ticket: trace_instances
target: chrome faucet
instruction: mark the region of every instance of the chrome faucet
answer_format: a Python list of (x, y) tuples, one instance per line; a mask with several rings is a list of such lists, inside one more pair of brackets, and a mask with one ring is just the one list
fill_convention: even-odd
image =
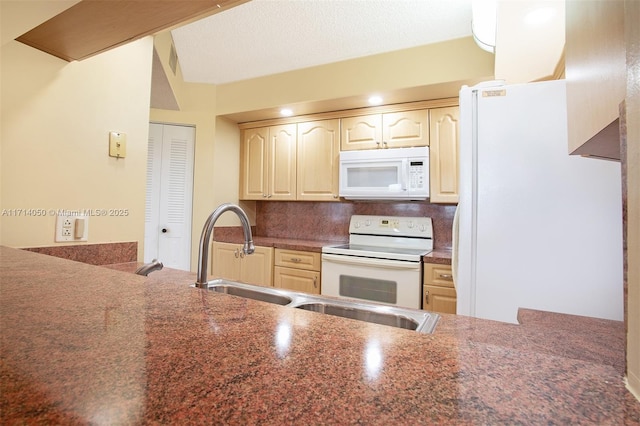
[(163, 263), (159, 262), (157, 259), (153, 259), (150, 263), (145, 264), (138, 268), (135, 272), (136, 274), (141, 275), (147, 276), (152, 272), (157, 270), (161, 270), (163, 267)]
[(252, 233), (248, 218), (245, 212), (236, 204), (226, 203), (221, 205), (213, 211), (206, 221), (203, 228), (200, 240), (198, 263), (197, 279), (195, 286), (199, 288), (207, 288), (207, 275), (209, 252), (209, 244), (212, 236), (214, 225), (220, 215), (226, 211), (232, 211), (238, 216), (241, 222), (244, 234), (245, 241), (243, 247), (243, 252), (248, 255), (254, 253), (255, 247), (252, 238)]

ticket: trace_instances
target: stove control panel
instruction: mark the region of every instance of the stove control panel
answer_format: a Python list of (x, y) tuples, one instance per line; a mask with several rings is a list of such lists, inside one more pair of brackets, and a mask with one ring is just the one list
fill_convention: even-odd
[(431, 218), (425, 217), (410, 217), (388, 216), (358, 215), (354, 215), (351, 217), (349, 230), (350, 234), (375, 235), (402, 236), (416, 236), (424, 238), (432, 238), (433, 232), (432, 222)]

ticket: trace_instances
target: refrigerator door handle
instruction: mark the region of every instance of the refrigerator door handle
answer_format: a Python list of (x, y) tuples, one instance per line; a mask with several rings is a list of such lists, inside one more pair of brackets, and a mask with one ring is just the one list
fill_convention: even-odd
[(452, 229), (452, 258), (451, 256), (452, 275), (454, 287), (457, 289), (457, 273), (458, 265), (459, 227), (459, 219), (460, 203), (457, 204), (454, 215)]

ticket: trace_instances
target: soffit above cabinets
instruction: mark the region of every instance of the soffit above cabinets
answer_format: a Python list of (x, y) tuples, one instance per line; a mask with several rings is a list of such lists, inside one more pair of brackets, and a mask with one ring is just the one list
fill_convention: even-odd
[(15, 40), (68, 61), (81, 60), (132, 41), (184, 23), (223, 11), (244, 3), (249, 0), (116, 0), (83, 0), (20, 36)]

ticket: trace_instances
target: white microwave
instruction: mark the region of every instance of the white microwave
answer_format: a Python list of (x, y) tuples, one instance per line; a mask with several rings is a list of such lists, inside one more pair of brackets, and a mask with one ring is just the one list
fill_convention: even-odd
[(339, 191), (339, 195), (345, 199), (360, 200), (426, 200), (429, 196), (429, 147), (414, 147), (412, 148), (401, 148), (349, 151), (340, 151)]

